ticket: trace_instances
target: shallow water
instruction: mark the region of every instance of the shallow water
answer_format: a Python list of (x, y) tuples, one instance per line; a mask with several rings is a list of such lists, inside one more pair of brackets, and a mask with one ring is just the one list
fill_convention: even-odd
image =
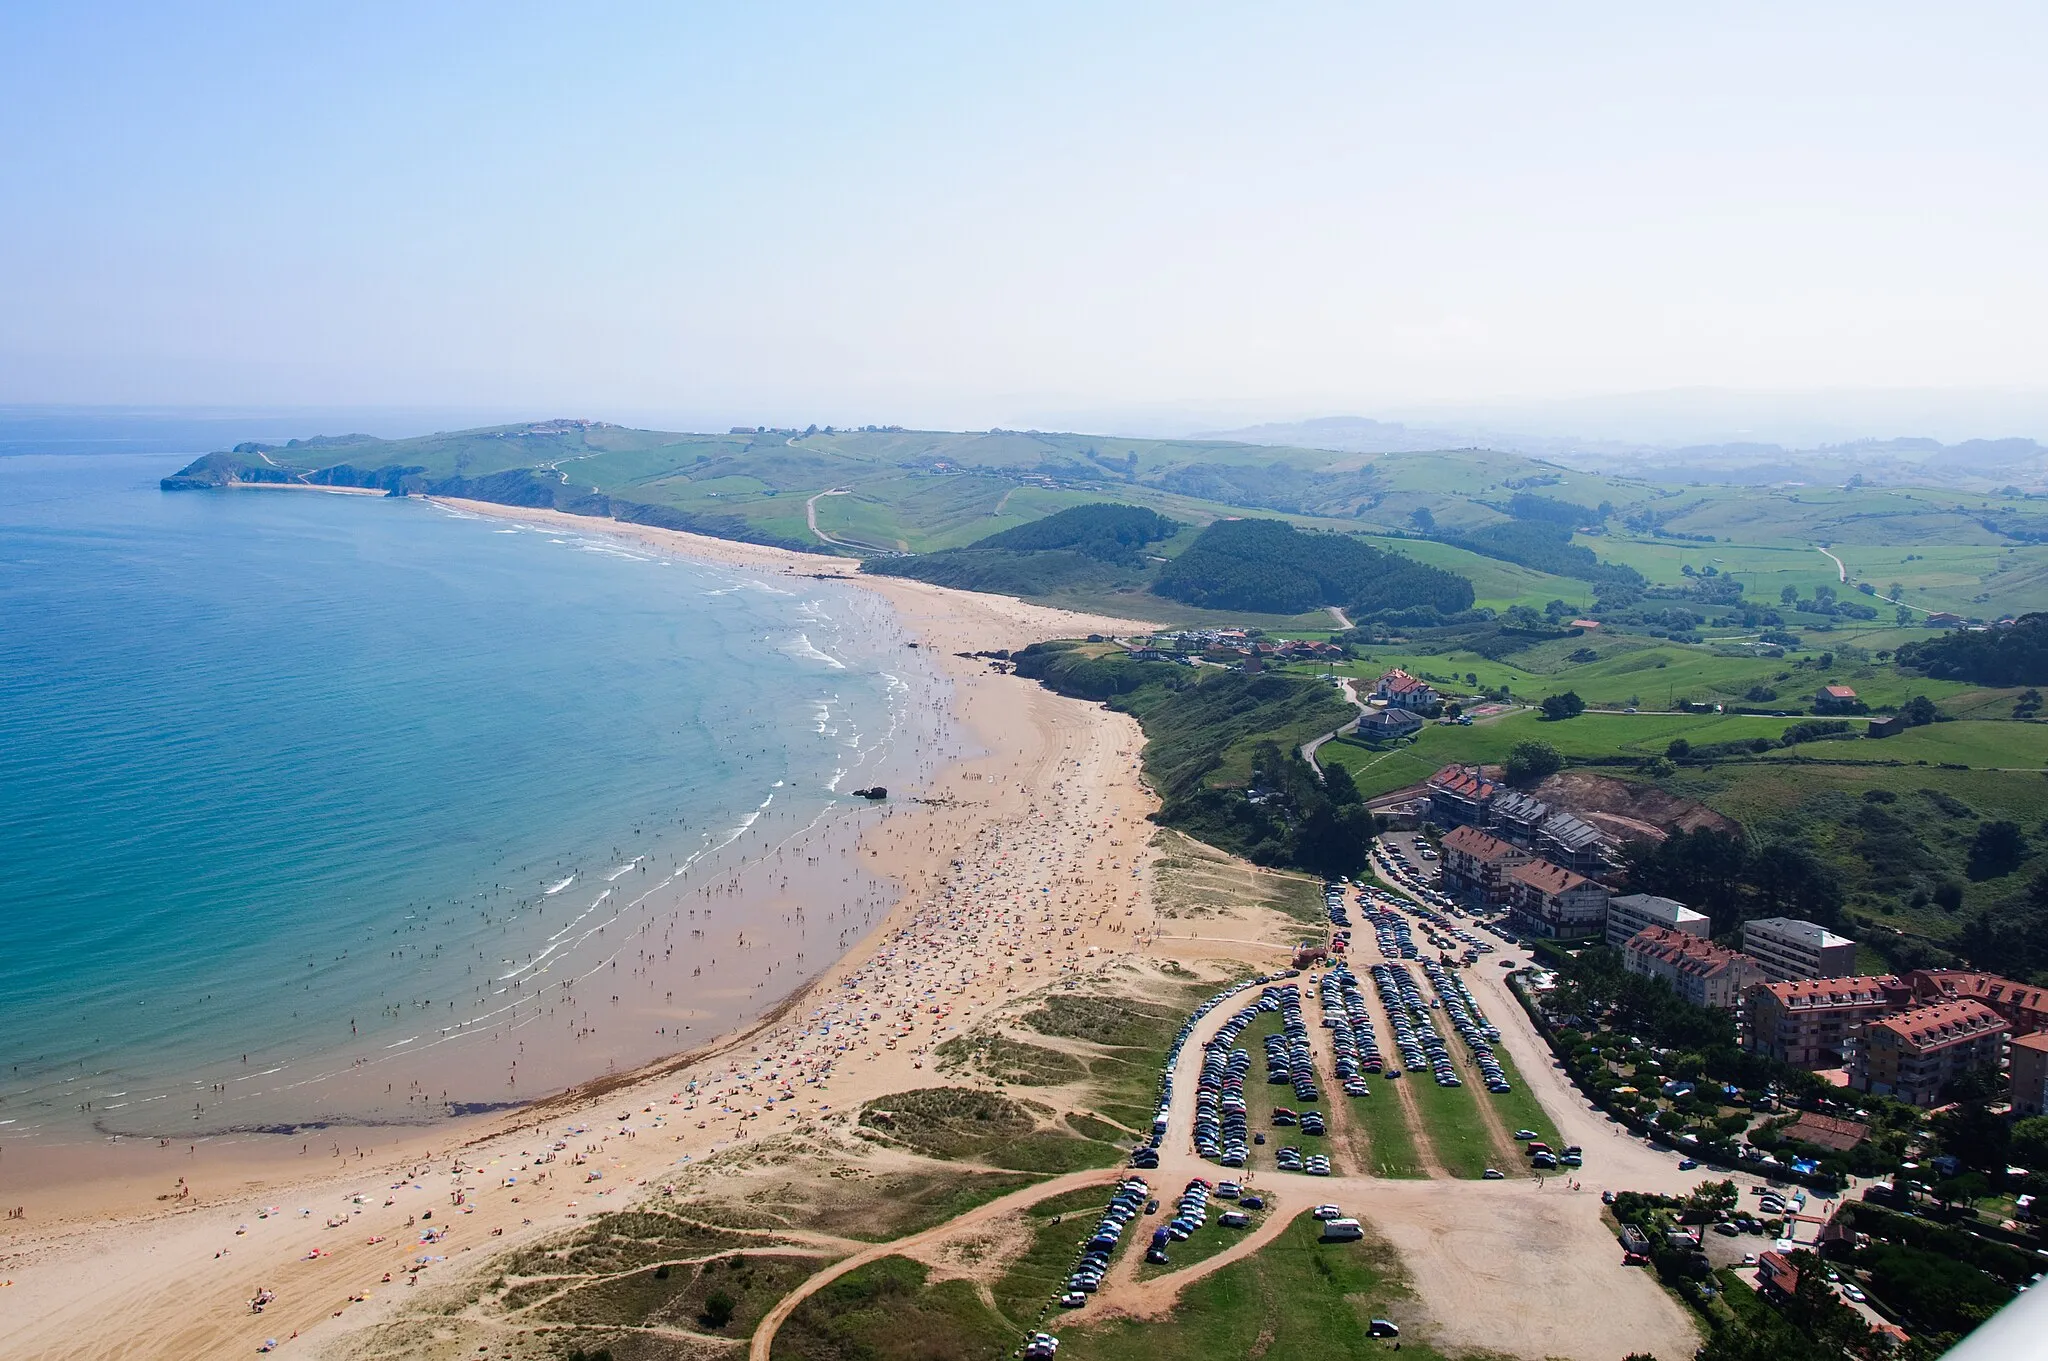
[[(844, 863), (861, 820), (879, 816), (843, 791), (894, 779), (917, 747), (941, 741), (943, 682), (872, 595), (848, 586), (676, 561), (598, 536), (462, 516), (416, 501), (289, 492), (160, 493), (155, 483), (184, 457), (0, 457), (0, 882), (8, 912), (0, 965), (0, 1139), (202, 1133), (324, 1119), (408, 1119), (528, 1095), (609, 1064), (630, 1064), (707, 1035), (814, 972), (879, 914), (886, 893)], [(745, 859), (782, 874), (781, 901), (738, 891)], [(840, 860), (793, 849), (800, 831)]]

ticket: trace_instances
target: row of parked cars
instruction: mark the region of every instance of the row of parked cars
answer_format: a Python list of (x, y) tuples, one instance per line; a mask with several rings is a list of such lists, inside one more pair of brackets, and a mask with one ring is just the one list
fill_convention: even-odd
[(1419, 958), (1419, 948), (1414, 944), (1411, 927), (1404, 915), (1392, 909), (1390, 901), (1372, 897), (1361, 904), (1374, 928), (1377, 943), (1382, 954), (1390, 958), (1413, 960)]
[(1439, 895), (1433, 893), (1429, 896), (1443, 904), (1442, 910), (1412, 904), (1410, 908), (1423, 923), (1431, 945), (1442, 952), (1462, 947), (1463, 959), (1468, 964), (1475, 963), (1481, 954), (1494, 952), (1495, 947), (1481, 940), (1469, 930), (1451, 921), (1445, 912), (1463, 915), (1460, 909), (1450, 905)]
[(1091, 1237), (1080, 1250), (1058, 1302), (1064, 1307), (1073, 1308), (1085, 1305), (1088, 1297), (1099, 1288), (1114, 1253), (1128, 1224), (1142, 1214), (1150, 1196), (1150, 1186), (1141, 1178), (1129, 1177), (1119, 1183), (1104, 1214)]
[(1489, 1091), (1497, 1095), (1511, 1092), (1512, 1088), (1492, 1047), (1500, 1038), (1499, 1030), (1486, 1020), (1467, 988), (1455, 972), (1432, 960), (1423, 960), (1422, 969), (1437, 994), (1442, 1009), (1464, 1041)]
[(1348, 929), (1352, 925), (1343, 897), (1343, 884), (1336, 882), (1325, 882), (1324, 887), (1324, 895), (1328, 916), (1333, 927)]
[(1557, 1169), (1561, 1166), (1575, 1168), (1583, 1164), (1583, 1149), (1577, 1145), (1567, 1145), (1561, 1150), (1554, 1150), (1532, 1130), (1521, 1129), (1514, 1132), (1514, 1138), (1524, 1143), (1525, 1152), (1535, 1169), (1545, 1171)]
[(1367, 1098), (1371, 1091), (1363, 1075), (1383, 1071), (1384, 1065), (1370, 1013), (1354, 973), (1342, 963), (1324, 973), (1318, 981), (1323, 1027), (1331, 1031), (1335, 1073), (1347, 1096)]
[(1299, 1172), (1312, 1176), (1326, 1177), (1332, 1175), (1332, 1164), (1328, 1154), (1306, 1153), (1297, 1146), (1287, 1145), (1279, 1148), (1275, 1155), (1276, 1168), (1281, 1171)]
[(1298, 1102), (1315, 1105), (1321, 1101), (1298, 985), (1287, 984), (1269, 991), (1260, 1008), (1267, 1009), (1267, 1000), (1274, 1001), (1282, 1018), (1283, 1032), (1265, 1037), (1265, 1051), (1268, 1084), (1290, 1085)]
[[(1431, 1071), (1439, 1087), (1463, 1086), (1449, 1055), (1448, 1046), (1432, 1022), (1429, 1007), (1407, 966), (1398, 964), (1372, 964), (1371, 975), (1395, 1032), (1393, 1039), (1408, 1072)], [(1397, 1071), (1390, 1067), (1386, 1071), (1390, 1077)]]
[[(1199, 1005), (1182, 1025), (1168, 1050), (1160, 1082), (1158, 1107), (1148, 1139), (1133, 1152), (1130, 1165), (1140, 1170), (1155, 1169), (1159, 1164), (1158, 1148), (1168, 1129), (1174, 1088), (1173, 1076), (1184, 1047), (1205, 1016), (1251, 988), (1261, 988), (1280, 979), (1298, 977), (1298, 970), (1289, 969), (1279, 973), (1257, 975), (1216, 993)], [(1231, 1037), (1224, 1043), (1226, 1072), (1230, 1043), (1259, 1012), (1258, 1006), (1239, 1011), (1223, 1028)], [(1222, 1146), (1220, 1117), (1207, 1122), (1220, 1156)], [(1205, 1046), (1205, 1067), (1201, 1081), (1206, 1083), (1210, 1075), (1209, 1064), (1215, 1045)], [(1220, 1075), (1211, 1113), (1219, 1117), (1222, 1109)], [(1202, 1127), (1200, 1094), (1198, 1090), (1197, 1145), (1200, 1152)], [(1241, 1102), (1241, 1079), (1237, 1085)], [(1249, 1065), (1249, 1055), (1245, 1055), (1245, 1067)]]

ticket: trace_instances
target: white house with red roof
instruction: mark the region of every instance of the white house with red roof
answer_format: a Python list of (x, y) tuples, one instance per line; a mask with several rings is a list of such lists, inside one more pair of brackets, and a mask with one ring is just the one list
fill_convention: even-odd
[(1413, 710), (1430, 708), (1439, 702), (1440, 696), (1431, 686), (1399, 668), (1392, 668), (1380, 677), (1373, 693), (1373, 697), (1382, 700), (1389, 706)]

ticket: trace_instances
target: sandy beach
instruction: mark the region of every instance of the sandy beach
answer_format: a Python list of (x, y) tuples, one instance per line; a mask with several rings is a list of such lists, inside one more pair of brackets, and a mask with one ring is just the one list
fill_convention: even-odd
[[(846, 576), (889, 599), (910, 634), (952, 677), (956, 718), (986, 754), (935, 772), (921, 803), (895, 803), (841, 854), (899, 887), (894, 911), (851, 953), (746, 1031), (500, 1116), (405, 1130), (327, 1130), (311, 1141), (275, 1139), (188, 1149), (122, 1146), (122, 1157), (0, 1167), (0, 1204), (26, 1212), (0, 1226), (0, 1357), (244, 1355), (274, 1337), (298, 1355), (343, 1354), (349, 1337), (405, 1299), (414, 1278), (438, 1279), (461, 1267), (463, 1254), (508, 1247), (618, 1206), (719, 1151), (778, 1132), (831, 1123), (873, 1096), (921, 1085), (931, 1048), (1017, 995), (1135, 948), (1153, 927), (1146, 899), (1151, 800), (1137, 776), (1141, 734), (1129, 718), (1053, 694), (956, 654), (1138, 625), (886, 578), (855, 577), (853, 562), (546, 512), (457, 502), (455, 510), (631, 539), (656, 550), (777, 574)], [(275, 1293), (260, 1315), (248, 1303), (263, 1289)]]

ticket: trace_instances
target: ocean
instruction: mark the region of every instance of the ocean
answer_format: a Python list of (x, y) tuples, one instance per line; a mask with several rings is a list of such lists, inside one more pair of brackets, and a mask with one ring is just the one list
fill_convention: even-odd
[[(418, 501), (285, 491), (162, 493), (156, 483), (184, 454), (0, 456), (0, 1082), (0, 1141), (222, 1137), (329, 1122), (419, 1121), (514, 1101), (712, 1037), (826, 966), (886, 909), (889, 890), (849, 866), (851, 837), (882, 812), (850, 792), (868, 783), (894, 784), (947, 742), (943, 676), (906, 641), (883, 602), (854, 586), (666, 558), (600, 534), (468, 516)], [(745, 893), (748, 866), (780, 887)]]

